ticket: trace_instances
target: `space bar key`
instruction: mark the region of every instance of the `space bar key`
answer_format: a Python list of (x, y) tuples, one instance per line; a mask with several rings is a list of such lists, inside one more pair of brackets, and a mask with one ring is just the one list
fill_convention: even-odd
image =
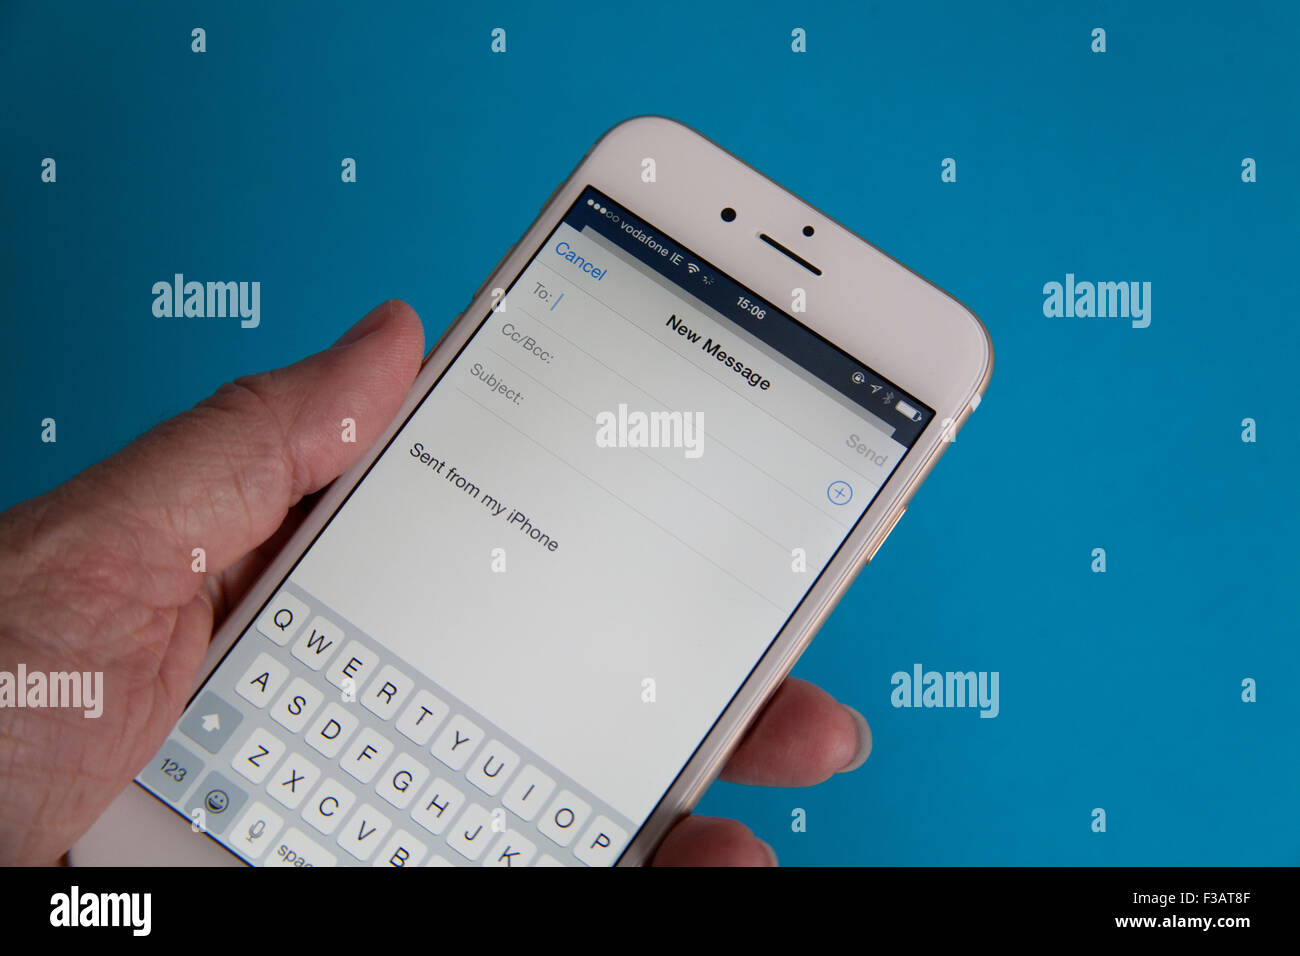
[(338, 862), (335, 857), (296, 828), (291, 828), (277, 843), (274, 849), (267, 854), (266, 866), (277, 867), (333, 867)]

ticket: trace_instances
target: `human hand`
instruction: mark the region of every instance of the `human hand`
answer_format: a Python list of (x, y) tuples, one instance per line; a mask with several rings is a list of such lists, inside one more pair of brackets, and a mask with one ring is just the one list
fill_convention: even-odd
[[(376, 308), (329, 349), (287, 368), (242, 378), (55, 489), (0, 514), (0, 672), (103, 671), (103, 716), (88, 719), (80, 709), (0, 707), (0, 864), (56, 864), (157, 751), (185, 708), (212, 633), (306, 515), (305, 499), (350, 467), (390, 423), (420, 367), (424, 337), (418, 317), (402, 302), (390, 301)], [(722, 778), (746, 784), (808, 786), (863, 762), (871, 747), (870, 731), (862, 718), (807, 682), (788, 679), (733, 755)], [(677, 824), (656, 852), (656, 865), (771, 865), (771, 850), (735, 821), (690, 816)], [(345, 416), (356, 421), (357, 442), (340, 442), (339, 424)], [(204, 548), (207, 573), (192, 571), (194, 548)]]

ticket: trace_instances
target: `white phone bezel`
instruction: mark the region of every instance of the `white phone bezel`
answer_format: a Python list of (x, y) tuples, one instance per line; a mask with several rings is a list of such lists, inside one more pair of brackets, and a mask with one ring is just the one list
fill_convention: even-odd
[[(538, 218), (507, 254), (430, 353), (393, 423), (360, 460), (323, 492), (317, 506), (215, 634), (194, 689), (200, 687), (379, 454), (489, 313), (493, 290), (508, 288), (586, 186), (596, 187), (770, 302), (788, 302), (795, 287), (806, 289), (807, 310), (798, 320), (935, 410), (937, 414), (740, 688), (623, 855), (618, 865), (644, 864), (671, 825), (692, 809), (760, 710), (788, 673), (838, 599), (897, 522), (908, 501), (982, 397), (992, 370), (992, 346), (983, 324), (958, 301), (692, 129), (665, 117), (641, 116), (616, 125), (600, 139), (544, 205)], [(184, 819), (133, 782), (71, 851), (73, 864), (242, 865), (242, 861), (214, 841), (195, 837)], [(818, 277), (758, 238), (764, 232), (822, 269)], [(654, 160), (654, 181), (643, 179), (646, 158)], [(729, 205), (738, 215), (728, 223), (718, 213)], [(814, 226), (813, 237), (802, 236), (806, 225)]]

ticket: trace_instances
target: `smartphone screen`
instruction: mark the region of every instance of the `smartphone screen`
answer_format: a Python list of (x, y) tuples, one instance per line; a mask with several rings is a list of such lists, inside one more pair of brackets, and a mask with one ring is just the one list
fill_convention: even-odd
[(200, 689), (139, 783), (239, 858), (254, 865), (613, 865), (619, 858), (935, 413), (607, 195), (587, 187), (493, 308)]

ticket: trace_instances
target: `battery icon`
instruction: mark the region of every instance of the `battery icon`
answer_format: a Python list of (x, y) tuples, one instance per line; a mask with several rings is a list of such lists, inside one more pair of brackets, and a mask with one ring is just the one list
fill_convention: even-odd
[(913, 421), (918, 423), (922, 418), (922, 414), (908, 403), (900, 400), (895, 406), (898, 411)]

